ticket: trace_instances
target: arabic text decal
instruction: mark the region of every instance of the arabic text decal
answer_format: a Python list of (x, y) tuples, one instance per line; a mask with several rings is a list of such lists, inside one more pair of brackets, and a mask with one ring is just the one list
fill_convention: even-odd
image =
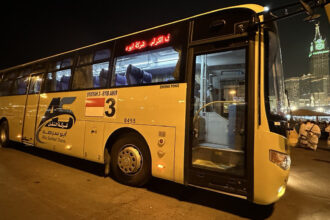
[[(41, 141), (39, 137), (41, 129), (45, 127), (50, 128), (66, 129), (70, 129), (74, 124), (76, 120), (76, 118), (72, 111), (69, 109), (62, 109), (63, 105), (67, 105), (71, 104), (75, 101), (76, 97), (62, 97), (64, 98), (56, 97), (58, 98), (53, 98), (39, 124), (36, 134), (36, 140), (41, 143), (45, 143)], [(64, 115), (68, 117), (68, 119), (66, 120), (60, 120), (60, 116), (64, 116)], [(47, 139), (50, 140), (52, 139)]]

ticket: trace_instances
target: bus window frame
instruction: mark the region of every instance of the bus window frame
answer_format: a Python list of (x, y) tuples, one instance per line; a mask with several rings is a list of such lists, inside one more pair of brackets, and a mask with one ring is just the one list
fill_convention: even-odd
[[(71, 91), (72, 81), (73, 76), (74, 68), (77, 58), (76, 53), (69, 53), (71, 54), (67, 54), (64, 56), (57, 57), (53, 59), (47, 61), (46, 65), (45, 63), (45, 68), (44, 72), (40, 71), (39, 73), (43, 74), (43, 78), (41, 87), (40, 91), (40, 95), (42, 93), (51, 93), (66, 92)], [(64, 70), (66, 70), (69, 69), (71, 70), (71, 74), (67, 90), (53, 91), (46, 91), (46, 82), (48, 73), (53, 71), (54, 72), (58, 72)], [(72, 58), (72, 65), (68, 68), (61, 68), (57, 69), (51, 68), (51, 64), (56, 62), (61, 61), (61, 62), (64, 60), (69, 58)], [(37, 73), (39, 72), (33, 72), (33, 74)]]
[[(43, 92), (43, 88), (45, 79), (45, 74), (47, 70), (48, 66), (48, 61), (42, 61), (44, 62), (39, 62), (34, 64), (31, 66), (31, 70), (29, 74), (28, 73), (29, 80), (27, 89), (26, 94), (27, 95), (37, 94), (41, 94)], [(42, 80), (40, 87), (40, 89), (39, 93), (29, 93), (31, 77), (36, 75), (40, 75)], [(36, 67), (41, 65), (45, 66), (43, 70)]]
[[(101, 45), (97, 47), (89, 48), (86, 50), (79, 51), (75, 53), (75, 60), (73, 65), (73, 68), (70, 81), (69, 91), (77, 91), (94, 90), (105, 89), (110, 88), (110, 80), (112, 76), (113, 55), (114, 53), (114, 42), (111, 42), (105, 45)], [(102, 63), (104, 62), (109, 62), (108, 69), (109, 75), (108, 73), (106, 84), (104, 87), (100, 87), (96, 88), (92, 87), (92, 88), (73, 89), (73, 79), (76, 72), (76, 68), (82, 67), (84, 66)], [(94, 61), (95, 54), (98, 50), (99, 51), (104, 49), (109, 49), (110, 53), (110, 54), (109, 58), (96, 61)], [(92, 61), (88, 63), (86, 63), (79, 65), (80, 57), (80, 55), (85, 55), (88, 54), (92, 54)], [(63, 92), (61, 91), (55, 91), (58, 92)]]
[[(29, 75), (30, 77), (32, 71), (31, 70), (31, 66), (27, 66), (29, 67), (18, 68), (10, 71), (5, 72), (1, 72), (0, 74), (1, 80), (0, 78), (0, 83), (6, 83), (10, 82), (15, 83), (18, 79), (25, 78), (29, 78)], [(4, 95), (0, 95), (0, 97), (13, 96), (15, 96), (26, 95), (28, 91), (28, 87), (29, 81), (26, 88), (26, 92), (23, 94), (14, 93), (10, 92), (8, 94)], [(16, 72), (17, 77), (13, 78), (15, 79), (11, 79), (5, 78), (6, 73), (7, 74), (12, 72)], [(24, 75), (21, 74), (22, 72), (27, 70), (28, 69), (30, 70), (28, 74), (25, 73)]]
[(23, 76), (19, 76), (19, 77), (15, 79), (15, 81), (21, 79), (27, 79), (28, 81), (26, 87), (25, 93), (23, 94), (15, 94), (18, 95), (24, 95), (28, 94), (29, 84), (30, 80), (29, 76), (30, 78), (30, 75), (21, 75)]
[[(278, 38), (278, 30), (277, 25), (274, 21), (273, 23), (268, 23), (266, 28), (264, 28), (264, 51), (265, 49), (264, 56), (264, 95), (265, 109), (268, 125), (270, 131), (280, 135), (283, 137), (286, 137), (286, 127), (287, 119), (283, 116), (285, 115), (274, 114), (271, 112), (269, 96), (270, 96), (269, 77), (270, 79), (269, 61), (270, 63), (269, 56), (270, 52), (269, 41), (269, 32), (273, 32)], [(280, 122), (280, 126), (276, 127), (274, 124), (275, 120), (276, 121)], [(277, 43), (280, 44), (279, 40)], [(280, 47), (280, 45), (277, 46)]]
[[(37, 73), (33, 73), (29, 75), (29, 80), (27, 89), (26, 94), (26, 95), (41, 94), (44, 83), (45, 78), (44, 80), (44, 78), (45, 72), (35, 72)], [(40, 87), (39, 92), (31, 92), (30, 94), (30, 88), (32, 77), (37, 76), (39, 76), (37, 75), (41, 76), (41, 83)]]

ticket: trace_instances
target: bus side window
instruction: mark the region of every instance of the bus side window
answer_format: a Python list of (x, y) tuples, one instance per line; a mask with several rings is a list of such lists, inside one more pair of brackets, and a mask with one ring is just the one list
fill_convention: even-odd
[(72, 89), (77, 89), (92, 88), (93, 86), (92, 66), (92, 65), (86, 65), (84, 66), (76, 67), (75, 72), (73, 79)]
[(115, 73), (114, 80), (112, 80), (112, 86), (139, 85), (155, 83), (168, 82), (174, 81), (179, 79), (179, 75), (178, 70), (180, 66), (180, 51), (176, 50), (171, 46), (167, 47), (138, 53), (121, 56), (116, 58), (115, 65)]
[(76, 67), (73, 79), (72, 89), (81, 89), (98, 88), (102, 88), (106, 87), (109, 71), (109, 67), (110, 49), (97, 50), (93, 56), (93, 53), (79, 55), (79, 59), (78, 66)]
[(69, 84), (71, 76), (71, 69), (66, 69), (68, 70), (63, 70), (56, 72), (56, 83), (57, 81), (56, 87), (56, 91), (61, 91), (70, 89), (69, 88)]
[(20, 78), (16, 80), (17, 82), (17, 94), (20, 95), (26, 94), (28, 83), (28, 77), (23, 77), (21, 78)]
[(17, 84), (16, 79), (18, 76), (18, 71), (11, 71), (13, 72), (6, 73), (4, 77), (4, 78), (6, 82), (7, 90), (9, 90), (4, 93), (7, 95), (16, 95), (17, 91)]
[(28, 77), (31, 71), (30, 69), (24, 69), (19, 72), (19, 78), (17, 78), (15, 83), (17, 87), (16, 89), (16, 93), (17, 95), (21, 95), (26, 94), (29, 80), (29, 77)]
[(38, 76), (32, 76), (31, 79), (31, 81), (28, 94), (38, 94), (40, 91), (42, 81), (42, 77)]
[(45, 83), (45, 92), (64, 91), (69, 89), (70, 82), (71, 78), (71, 72), (72, 60), (71, 58), (67, 58), (60, 61), (54, 62), (52, 63), (46, 76)]
[(55, 91), (55, 85), (56, 85), (54, 81), (55, 75), (54, 73), (47, 73), (45, 81), (45, 89), (46, 93), (48, 91)]
[(14, 80), (4, 80), (2, 84), (3, 88), (2, 91), (2, 95), (5, 96), (12, 95), (15, 90), (14, 89)]
[(25, 70), (19, 70), (7, 73), (5, 73), (1, 76), (0, 83), (0, 96), (15, 95), (19, 95), (26, 94), (27, 87), (28, 81), (27, 75), (31, 72), (27, 69), (23, 69)]
[(109, 72), (109, 62), (102, 62), (104, 63), (93, 64), (93, 88), (105, 87), (106, 85), (107, 80)]

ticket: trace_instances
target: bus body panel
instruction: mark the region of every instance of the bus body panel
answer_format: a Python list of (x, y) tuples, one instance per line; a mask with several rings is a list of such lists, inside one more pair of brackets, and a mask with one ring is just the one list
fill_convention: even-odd
[(261, 204), (269, 204), (277, 201), (283, 194), (281, 190), (285, 190), (286, 186), (288, 180), (289, 170), (284, 170), (275, 164), (270, 161), (270, 150), (275, 150), (281, 152), (286, 153), (285, 146), (286, 142), (286, 138), (274, 133), (265, 131), (258, 131), (255, 137), (255, 152), (258, 152), (255, 154), (254, 163), (255, 170), (254, 177), (254, 202)]
[(104, 141), (104, 137), (106, 133), (105, 130), (105, 126), (106, 126), (104, 122), (87, 121), (85, 122), (84, 139), (84, 150), (83, 148), (84, 155), (84, 159), (94, 161), (99, 163), (103, 163), (104, 159), (104, 147), (106, 143), (106, 141)]
[(38, 118), (36, 126), (35, 142), (37, 147), (47, 149), (73, 156), (83, 158), (83, 153), (84, 139), (83, 137), (85, 129), (85, 122), (82, 117), (82, 112), (81, 108), (86, 104), (83, 99), (79, 98), (79, 93), (75, 92), (62, 92), (60, 93), (44, 93), (40, 95), (40, 100), (38, 112)]
[(8, 96), (0, 97), (0, 119), (5, 117), (8, 121), (9, 129), (9, 139), (13, 141), (17, 141), (20, 142), (22, 137), (23, 116), (24, 114), (26, 98), (26, 95), (19, 95), (15, 96)]
[[(261, 54), (260, 59), (255, 59), (255, 65), (256, 69), (260, 65), (261, 74), (259, 76), (261, 78), (255, 81), (255, 88), (258, 88), (258, 82), (260, 82), (260, 96), (258, 99), (258, 92), (255, 92), (255, 100), (258, 100), (255, 104), (255, 109), (258, 109), (258, 101), (260, 102), (260, 124), (259, 119), (258, 111), (255, 111), (255, 120), (254, 124), (255, 129), (254, 148), (254, 189), (253, 202), (260, 204), (268, 204), (273, 203), (279, 199), (284, 194), (279, 192), (281, 185), (285, 189), (289, 174), (289, 170), (284, 170), (270, 161), (270, 150), (276, 150), (276, 151), (288, 154), (286, 147), (286, 138), (276, 133), (270, 132), (265, 106), (265, 84), (263, 83), (265, 78), (265, 71), (264, 55), (265, 51), (264, 42), (264, 36), (262, 31), (261, 37), (262, 37), (260, 45), (261, 46), (260, 51)], [(259, 54), (258, 44), (255, 44), (255, 54)], [(255, 78), (258, 78), (258, 69), (255, 70)], [(255, 42), (258, 42), (258, 36)]]
[(25, 110), (24, 119), (22, 139), (25, 142), (29, 144), (34, 145), (35, 137), (35, 129), (37, 114), (39, 98), (39, 94), (31, 94), (27, 95), (26, 107)]
[(152, 173), (154, 176), (183, 183), (184, 149), (185, 127), (186, 95), (187, 86), (184, 82), (171, 84), (154, 85), (143, 87), (137, 87), (117, 88), (97, 90), (79, 91), (55, 93), (44, 93), (40, 95), (40, 100), (36, 130), (36, 146), (42, 148), (93, 161), (100, 163), (104, 163), (104, 149), (108, 139), (115, 131), (121, 128), (132, 128), (142, 135), (148, 144), (152, 158)]

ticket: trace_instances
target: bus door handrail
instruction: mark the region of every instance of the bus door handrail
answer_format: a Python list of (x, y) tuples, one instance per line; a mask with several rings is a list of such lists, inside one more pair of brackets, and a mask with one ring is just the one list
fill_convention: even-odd
[(202, 109), (213, 104), (219, 103), (224, 104), (246, 104), (246, 102), (240, 101), (212, 101), (214, 102), (210, 102), (204, 105), (198, 110), (194, 116), (193, 120), (193, 124), (194, 124), (197, 117)]

